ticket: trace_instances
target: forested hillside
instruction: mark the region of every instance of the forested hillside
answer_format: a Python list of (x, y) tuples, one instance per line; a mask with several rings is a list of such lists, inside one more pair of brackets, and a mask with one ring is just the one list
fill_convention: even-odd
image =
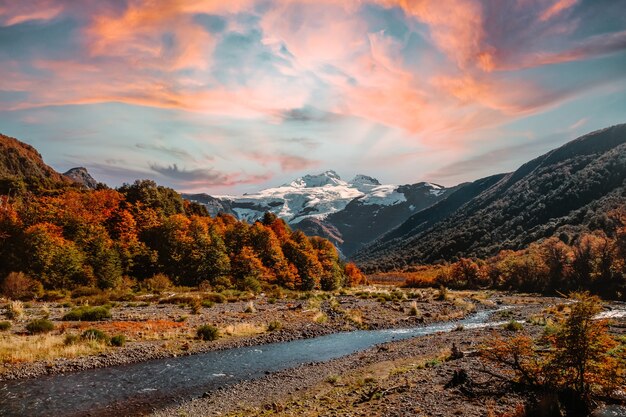
[(204, 285), (225, 287), (258, 288), (264, 284), (274, 284), (298, 290), (333, 289), (363, 279), (358, 269), (341, 261), (334, 246), (327, 240), (291, 230), (284, 221), (271, 214), (252, 224), (240, 221), (229, 215), (210, 217), (203, 206), (186, 201), (175, 191), (148, 180), (139, 180), (115, 190), (100, 186), (99, 190), (89, 190), (69, 182), (45, 164), (34, 149), (18, 141), (2, 137), (4, 149), (1, 163), (0, 180), (4, 184), (12, 184), (10, 189), (4, 189), (0, 197), (0, 284), (10, 275), (19, 284), (35, 292), (45, 289), (69, 289), (80, 287), (116, 288), (121, 285), (135, 284), (157, 276), (179, 285), (190, 286)]
[[(584, 136), (527, 163), (514, 172), (506, 175), (451, 212), (444, 209), (451, 204), (445, 200), (428, 211), (415, 215), (397, 229), (355, 255), (354, 259), (368, 271), (400, 270), (409, 266), (442, 261), (454, 261), (462, 257), (476, 257), (485, 258), (496, 254), (503, 249), (519, 250), (543, 238), (557, 236), (565, 243), (575, 242), (583, 231), (600, 230), (611, 234), (611, 223), (606, 214), (626, 202), (626, 125), (617, 125)], [(474, 183), (486, 182), (488, 186), (489, 178)], [(450, 196), (463, 192), (463, 188)]]
[(0, 193), (5, 194), (22, 192), (28, 189), (39, 191), (43, 191), (47, 189), (70, 183), (69, 180), (44, 163), (42, 158), (35, 148), (16, 139), (0, 134)]

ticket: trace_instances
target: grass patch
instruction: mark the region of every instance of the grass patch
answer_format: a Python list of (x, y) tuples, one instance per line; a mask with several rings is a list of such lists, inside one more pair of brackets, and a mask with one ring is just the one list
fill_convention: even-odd
[(45, 319), (37, 319), (32, 321), (27, 324), (26, 329), (29, 334), (39, 334), (48, 333), (52, 331), (55, 327), (53, 323), (49, 320)]
[(223, 333), (229, 336), (236, 337), (240, 337), (257, 335), (265, 332), (267, 328), (266, 326), (259, 325), (252, 323), (236, 323), (238, 324), (228, 325), (223, 328)]
[(267, 330), (271, 332), (274, 331), (280, 330), (282, 328), (282, 324), (281, 322), (277, 320), (272, 320), (274, 321), (269, 322), (267, 326)]
[(95, 341), (99, 342), (108, 343), (109, 339), (108, 335), (104, 332), (98, 329), (91, 328), (93, 329), (88, 329), (81, 334), (81, 339), (88, 341)]
[(0, 321), (0, 331), (5, 331), (9, 330), (12, 326), (11, 322), (7, 321)]
[(520, 323), (514, 320), (512, 320), (510, 321), (504, 325), (504, 329), (506, 330), (515, 332), (523, 330), (523, 325)]
[(322, 324), (327, 322), (328, 320), (328, 316), (324, 313), (320, 311), (315, 314), (313, 318), (313, 321), (319, 324)]
[(111, 313), (109, 309), (103, 306), (92, 307), (88, 306), (83, 306), (74, 309), (69, 312), (63, 316), (63, 321), (100, 321), (111, 317)]
[(121, 347), (125, 345), (126, 341), (126, 337), (123, 335), (115, 335), (117, 336), (113, 336), (110, 340), (110, 344), (113, 346), (117, 347)]
[(12, 335), (0, 336), (0, 363), (10, 363), (31, 362), (39, 360), (49, 360), (61, 357), (66, 358), (70, 358), (95, 354), (105, 350), (105, 345), (98, 343), (91, 343), (83, 341), (79, 341), (76, 343), (65, 344), (65, 336), (46, 334), (27, 336)]
[(220, 332), (218, 328), (214, 326), (210, 325), (203, 325), (198, 327), (196, 331), (197, 338), (204, 341), (212, 341), (217, 340), (220, 336)]

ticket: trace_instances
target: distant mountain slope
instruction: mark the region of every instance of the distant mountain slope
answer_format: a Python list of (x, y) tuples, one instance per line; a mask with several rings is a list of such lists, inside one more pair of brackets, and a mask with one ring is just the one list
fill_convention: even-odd
[(14, 138), (0, 134), (0, 178), (13, 177), (39, 179), (44, 179), (62, 182), (66, 180), (53, 169), (44, 163), (41, 155), (37, 152), (35, 148)]
[(185, 198), (205, 205), (211, 214), (224, 213), (232, 214), (241, 220), (252, 222), (261, 218), (265, 212), (272, 212), (287, 221), (291, 226), (308, 234), (315, 234), (330, 239), (345, 255), (349, 255), (364, 245), (399, 224), (413, 214), (443, 199), (454, 190), (424, 182), (411, 185), (384, 185), (374, 178), (363, 175), (358, 175), (350, 181), (343, 181), (335, 171), (327, 171), (317, 175), (306, 175), (280, 187), (266, 189), (259, 192), (238, 197), (228, 196), (210, 196), (206, 194), (184, 194)]
[(422, 182), (417, 184), (397, 186), (396, 192), (404, 196), (404, 200), (393, 204), (376, 203), (372, 198), (356, 198), (348, 203), (344, 209), (330, 214), (322, 219), (309, 218), (301, 221), (293, 226), (309, 234), (313, 234), (319, 231), (333, 231), (322, 235), (335, 243), (342, 251), (344, 255), (349, 256), (368, 243), (401, 224), (404, 220), (426, 208), (442, 200), (455, 191), (458, 187), (450, 188), (445, 188)]
[[(519, 249), (538, 239), (557, 234), (573, 234), (600, 223), (606, 211), (626, 201), (626, 124), (615, 126), (588, 134), (525, 164), (516, 171), (500, 178), (496, 176), (477, 181), (471, 184), (479, 193), (461, 205), (447, 214), (444, 209), (456, 193), (429, 210), (413, 216), (404, 224), (353, 256), (359, 264), (369, 270), (387, 270), (415, 264), (454, 259), (461, 256), (475, 256), (482, 257), (495, 254), (502, 249)], [(487, 186), (484, 190), (479, 190), (481, 180)], [(457, 193), (463, 192), (464, 186)]]
[(98, 181), (95, 180), (90, 174), (86, 168), (82, 167), (76, 167), (69, 170), (63, 174), (66, 178), (67, 177), (73, 181), (80, 184), (89, 189), (96, 189), (98, 185)]

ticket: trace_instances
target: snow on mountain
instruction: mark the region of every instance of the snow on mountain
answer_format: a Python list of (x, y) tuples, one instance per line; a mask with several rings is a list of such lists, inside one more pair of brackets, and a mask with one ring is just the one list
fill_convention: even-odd
[[(335, 171), (330, 170), (316, 175), (306, 175), (291, 182), (283, 185), (240, 196), (214, 196), (214, 200), (222, 202), (217, 206), (213, 200), (209, 206), (207, 200), (195, 195), (186, 197), (206, 205), (210, 212), (217, 207), (227, 211), (242, 220), (252, 222), (262, 217), (269, 210), (293, 225), (307, 218), (325, 219), (328, 215), (341, 211), (353, 200), (362, 205), (392, 206), (407, 201), (403, 186), (393, 185), (381, 185), (377, 179), (364, 175), (357, 175), (350, 182), (342, 180)], [(422, 183), (427, 190), (435, 195), (443, 191), (443, 187), (432, 184)]]

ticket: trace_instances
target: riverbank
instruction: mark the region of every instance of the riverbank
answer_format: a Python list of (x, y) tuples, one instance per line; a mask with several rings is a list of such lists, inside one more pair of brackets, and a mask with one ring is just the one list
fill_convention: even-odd
[[(78, 321), (64, 321), (63, 317), (75, 307), (63, 303), (30, 303), (24, 306), (21, 318), (13, 320), (11, 331), (0, 333), (0, 371), (0, 380), (28, 378), (72, 372), (88, 369), (134, 363), (154, 359), (196, 354), (209, 351), (311, 338), (332, 333), (362, 329), (404, 328), (444, 321), (457, 320), (475, 311), (486, 309), (511, 300), (507, 295), (493, 292), (450, 292), (444, 296), (434, 289), (403, 290), (380, 287), (367, 287), (340, 293), (307, 293), (276, 298), (264, 294), (218, 303), (212, 302), (194, 307), (189, 304), (198, 294), (169, 293), (139, 301), (113, 304), (110, 309), (111, 317), (103, 321), (92, 322)], [(70, 336), (79, 337), (86, 329), (97, 329), (109, 335), (123, 335), (127, 341), (124, 347), (114, 347), (91, 341), (78, 347), (65, 343)], [(55, 324), (55, 330), (49, 334), (31, 336), (25, 334), (26, 323), (44, 316)], [(205, 324), (216, 325), (222, 336), (216, 341), (201, 341), (196, 338), (196, 328)], [(10, 346), (23, 346), (19, 352)]]
[[(347, 356), (323, 363), (307, 364), (296, 368), (267, 375), (260, 379), (243, 382), (153, 413), (151, 417), (198, 416), (260, 417), (265, 416), (408, 416), (466, 416), (470, 417), (497, 416), (517, 417), (525, 403), (532, 399), (529, 393), (514, 392), (488, 374), (497, 371), (478, 359), (474, 352), (495, 334), (507, 338), (513, 337), (521, 330), (513, 331), (501, 325), (482, 329), (463, 329), (387, 343)], [(545, 320), (556, 312), (551, 300), (544, 299), (509, 297), (508, 301), (513, 302), (511, 309), (494, 314), (493, 320), (525, 320), (522, 330), (536, 337), (544, 331)], [(623, 315), (613, 319), (612, 334), (625, 334), (626, 320)], [(465, 353), (462, 357), (455, 357), (451, 351), (455, 348)], [(455, 384), (455, 375), (463, 375)]]

